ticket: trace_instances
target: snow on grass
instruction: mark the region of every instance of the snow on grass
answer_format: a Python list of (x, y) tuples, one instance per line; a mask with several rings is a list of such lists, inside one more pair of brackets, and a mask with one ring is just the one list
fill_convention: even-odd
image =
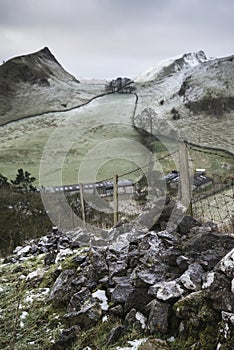
[[(25, 169), (31, 172), (39, 180), (39, 167), (42, 156), (44, 167), (40, 168), (41, 184), (45, 186), (59, 185), (61, 180), (61, 171), (63, 184), (68, 184), (77, 183), (77, 179), (81, 162), (86, 170), (84, 176), (85, 177), (90, 175), (90, 165), (98, 168), (98, 175), (99, 179), (108, 178), (112, 176), (111, 170), (121, 172), (126, 172), (136, 168), (139, 161), (140, 151), (134, 148), (126, 147), (126, 143), (122, 142), (118, 143), (118, 153), (113, 155), (114, 150), (110, 148), (111, 140), (121, 137), (122, 139), (139, 142), (140, 140), (139, 134), (134, 129), (131, 124), (131, 120), (135, 103), (135, 97), (132, 95), (123, 95), (117, 94), (106, 96), (95, 100), (87, 106), (67, 112), (55, 113), (49, 113), (43, 116), (30, 118), (26, 120), (15, 122), (0, 128), (0, 134), (2, 145), (0, 160), (9, 178), (14, 178), (18, 167), (14, 164), (23, 164)], [(115, 157), (120, 158), (114, 165), (104, 167), (99, 165), (105, 165)], [(126, 158), (131, 160), (130, 162), (125, 160)]]
[(20, 316), (20, 327), (23, 328), (24, 326), (24, 321), (28, 315), (28, 312), (25, 311), (24, 310)]
[(146, 338), (142, 338), (142, 339), (132, 341), (128, 341), (128, 345), (129, 343), (130, 347), (117, 347), (116, 350), (137, 350), (139, 346), (143, 344), (147, 339)]
[(34, 300), (44, 300), (45, 297), (49, 295), (50, 289), (48, 288), (38, 288), (34, 291), (26, 291), (26, 296), (24, 300), (23, 299), (23, 304), (32, 304)]

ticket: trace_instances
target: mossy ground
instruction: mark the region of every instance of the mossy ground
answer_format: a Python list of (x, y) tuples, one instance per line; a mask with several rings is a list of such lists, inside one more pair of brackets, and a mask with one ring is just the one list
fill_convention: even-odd
[(29, 273), (39, 268), (43, 268), (44, 260), (44, 255), (42, 255), (28, 260), (19, 264), (11, 264), (1, 265), (0, 278), (1, 291), (0, 308), (1, 325), (0, 326), (0, 346), (2, 350), (20, 349), (49, 349), (51, 342), (59, 332), (62, 325), (60, 319), (64, 310), (53, 309), (53, 306), (47, 300), (49, 289), (39, 285), (38, 281), (27, 280), (26, 277)]

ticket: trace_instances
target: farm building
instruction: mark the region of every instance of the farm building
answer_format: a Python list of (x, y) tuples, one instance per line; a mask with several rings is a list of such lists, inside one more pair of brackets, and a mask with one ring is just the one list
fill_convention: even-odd
[[(204, 169), (196, 169), (196, 170), (192, 179), (192, 183), (193, 187), (194, 190), (203, 189), (210, 185), (213, 181), (212, 178), (208, 177), (206, 174), (206, 170)], [(179, 171), (175, 170), (173, 170), (165, 176), (164, 175), (164, 180), (165, 180), (167, 184), (170, 189), (174, 189), (178, 187), (178, 185), (180, 177)]]

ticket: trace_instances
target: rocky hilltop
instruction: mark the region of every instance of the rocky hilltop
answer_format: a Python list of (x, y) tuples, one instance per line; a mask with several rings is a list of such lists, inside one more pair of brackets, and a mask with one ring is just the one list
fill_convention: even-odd
[(50, 86), (49, 78), (55, 77), (61, 81), (66, 80), (67, 82), (71, 81), (79, 83), (77, 79), (65, 71), (57, 60), (47, 47), (35, 53), (30, 54), (21, 56), (11, 59), (2, 65), (0, 69), (1, 84), (1, 88), (0, 92), (6, 95), (6, 91), (3, 86), (4, 81), (9, 90), (13, 89), (13, 85), (17, 84), (21, 82), (28, 83), (32, 85), (35, 84), (45, 86)]
[(164, 77), (189, 68), (199, 65), (204, 62), (208, 61), (205, 52), (201, 50), (197, 52), (188, 53), (175, 57), (164, 60), (160, 62), (156, 65), (147, 70), (135, 78), (135, 82), (142, 82), (153, 81), (157, 79), (161, 79)]
[[(149, 350), (188, 349), (233, 350), (234, 337), (234, 236), (221, 234), (213, 223), (201, 224), (189, 216), (185, 216), (176, 230), (169, 232), (160, 230), (160, 226), (144, 232), (131, 223), (126, 223), (112, 229), (109, 234), (119, 239), (105, 246), (98, 246), (98, 240), (92, 245), (82, 243), (81, 237), (91, 237), (90, 233), (82, 230), (62, 234), (55, 229), (54, 232), (16, 248), (13, 255), (2, 260), (0, 277), (1, 285), (1, 349), (8, 349), (8, 345), (15, 349), (34, 348), (57, 350), (62, 349), (130, 349)], [(170, 203), (160, 219), (158, 226), (170, 218)]]

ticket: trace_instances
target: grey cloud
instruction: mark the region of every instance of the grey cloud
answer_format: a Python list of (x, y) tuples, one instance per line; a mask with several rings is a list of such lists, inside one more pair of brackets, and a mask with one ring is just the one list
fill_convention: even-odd
[(230, 54), (234, 29), (232, 16), (234, 8), (233, 0), (214, 1), (210, 0), (94, 0), (0, 0), (0, 14), (1, 60), (28, 52), (32, 52), (47, 45), (60, 61), (71, 73), (86, 76), (111, 76), (120, 75), (122, 71), (129, 69), (129, 75), (136, 75), (161, 59), (173, 56), (181, 53), (203, 49), (211, 56)]

